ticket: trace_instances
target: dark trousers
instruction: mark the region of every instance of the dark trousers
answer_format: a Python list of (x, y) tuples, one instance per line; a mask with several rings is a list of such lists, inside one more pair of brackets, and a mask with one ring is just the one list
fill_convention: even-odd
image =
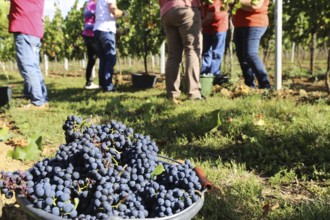
[(83, 36), (85, 44), (85, 45), (87, 48), (87, 58), (88, 58), (86, 70), (86, 85), (90, 85), (92, 83), (93, 79), (92, 74), (93, 68), (95, 64), (96, 60), (98, 56), (99, 52), (98, 46), (94, 37), (84, 36)]

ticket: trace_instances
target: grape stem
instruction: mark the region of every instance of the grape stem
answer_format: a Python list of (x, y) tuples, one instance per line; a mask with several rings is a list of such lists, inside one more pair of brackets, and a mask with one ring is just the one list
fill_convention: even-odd
[(118, 209), (119, 205), (125, 202), (128, 197), (129, 196), (125, 196), (124, 198), (119, 201), (116, 205), (110, 206), (117, 209)]

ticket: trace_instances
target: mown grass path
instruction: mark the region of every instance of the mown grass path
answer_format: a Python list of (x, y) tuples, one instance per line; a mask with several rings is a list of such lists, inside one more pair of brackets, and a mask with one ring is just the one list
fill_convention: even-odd
[(195, 219), (217, 220), (222, 219), (329, 219), (330, 189), (329, 191), (330, 171), (330, 113), (329, 98), (322, 90), (317, 93), (301, 88), (292, 90), (293, 80), (286, 82), (283, 91), (273, 91), (250, 90), (238, 83), (214, 88), (214, 94), (205, 100), (197, 101), (188, 101), (182, 95), (182, 104), (176, 105), (165, 98), (164, 82), (159, 82), (156, 88), (145, 90), (133, 90), (128, 80), (124, 80), (115, 93), (106, 93), (96, 90), (86, 91), (83, 87), (83, 77), (59, 77), (51, 76), (45, 79), (49, 92), (49, 110), (39, 111), (21, 111), (20, 106), (27, 104), (27, 100), (19, 98), (22, 82), (18, 75), (13, 75), (11, 81), (14, 85), (14, 95), (11, 107), (2, 110), (7, 119), (13, 122), (22, 139), (38, 134), (42, 136), (44, 149), (41, 157), (51, 157), (64, 139), (62, 125), (68, 115), (77, 115), (94, 122), (103, 122), (113, 119), (120, 121), (134, 128), (136, 132), (149, 135), (157, 142), (162, 154), (175, 159), (190, 159), (195, 164), (203, 168), (214, 185), (215, 190), (206, 194), (205, 204)]

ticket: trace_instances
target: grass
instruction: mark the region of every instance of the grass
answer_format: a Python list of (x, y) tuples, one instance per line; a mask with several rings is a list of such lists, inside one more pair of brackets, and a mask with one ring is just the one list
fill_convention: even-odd
[[(162, 154), (177, 159), (189, 159), (195, 164), (203, 168), (214, 185), (214, 190), (206, 194), (204, 206), (195, 218), (212, 220), (225, 219), (329, 219), (330, 189), (330, 163), (330, 107), (327, 101), (305, 102), (296, 97), (283, 98), (275, 92), (248, 91), (244, 96), (240, 93), (231, 98), (218, 93), (201, 102), (185, 101), (180, 105), (174, 105), (165, 98), (164, 82), (158, 83), (159, 87), (143, 91), (135, 90), (128, 84), (120, 85), (116, 93), (103, 93), (99, 91), (88, 91), (83, 89), (85, 79), (80, 75), (74, 74), (62, 76), (52, 75), (45, 78), (49, 94), (50, 109), (46, 111), (22, 111), (19, 107), (29, 102), (18, 97), (22, 89), (22, 80), (18, 74), (13, 72), (10, 76), (10, 81), (14, 86), (14, 96), (10, 108), (3, 108), (2, 112), (8, 119), (13, 121), (22, 136), (30, 137), (34, 134), (42, 135), (44, 139), (44, 152), (42, 157), (51, 157), (64, 141), (62, 125), (68, 115), (77, 115), (99, 122), (114, 119), (134, 128), (135, 132), (149, 134), (157, 142)], [(235, 91), (235, 87), (228, 86), (228, 90)]]

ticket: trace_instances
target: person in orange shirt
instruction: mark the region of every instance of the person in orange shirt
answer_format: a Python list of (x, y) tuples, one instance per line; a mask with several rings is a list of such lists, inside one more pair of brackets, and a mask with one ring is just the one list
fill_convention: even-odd
[(221, 76), (220, 75), (221, 65), (225, 49), (226, 40), (226, 36), (228, 28), (228, 12), (226, 9), (225, 11), (221, 10), (222, 0), (215, 0), (210, 4), (205, 2), (202, 6), (202, 22), (203, 44), (202, 61), (201, 74), (211, 74), (217, 77)]
[(261, 38), (264, 34), (269, 24), (268, 13), (269, 0), (260, 0), (255, 4), (251, 3), (251, 0), (241, 0), (242, 7), (236, 11), (232, 19), (234, 27), (234, 41), (236, 48), (236, 52), (243, 74), (246, 85), (252, 88), (256, 88), (255, 81), (255, 76), (257, 79), (259, 88), (264, 89), (269, 89), (271, 88), (269, 80), (266, 69), (263, 63), (258, 54), (259, 47)]

